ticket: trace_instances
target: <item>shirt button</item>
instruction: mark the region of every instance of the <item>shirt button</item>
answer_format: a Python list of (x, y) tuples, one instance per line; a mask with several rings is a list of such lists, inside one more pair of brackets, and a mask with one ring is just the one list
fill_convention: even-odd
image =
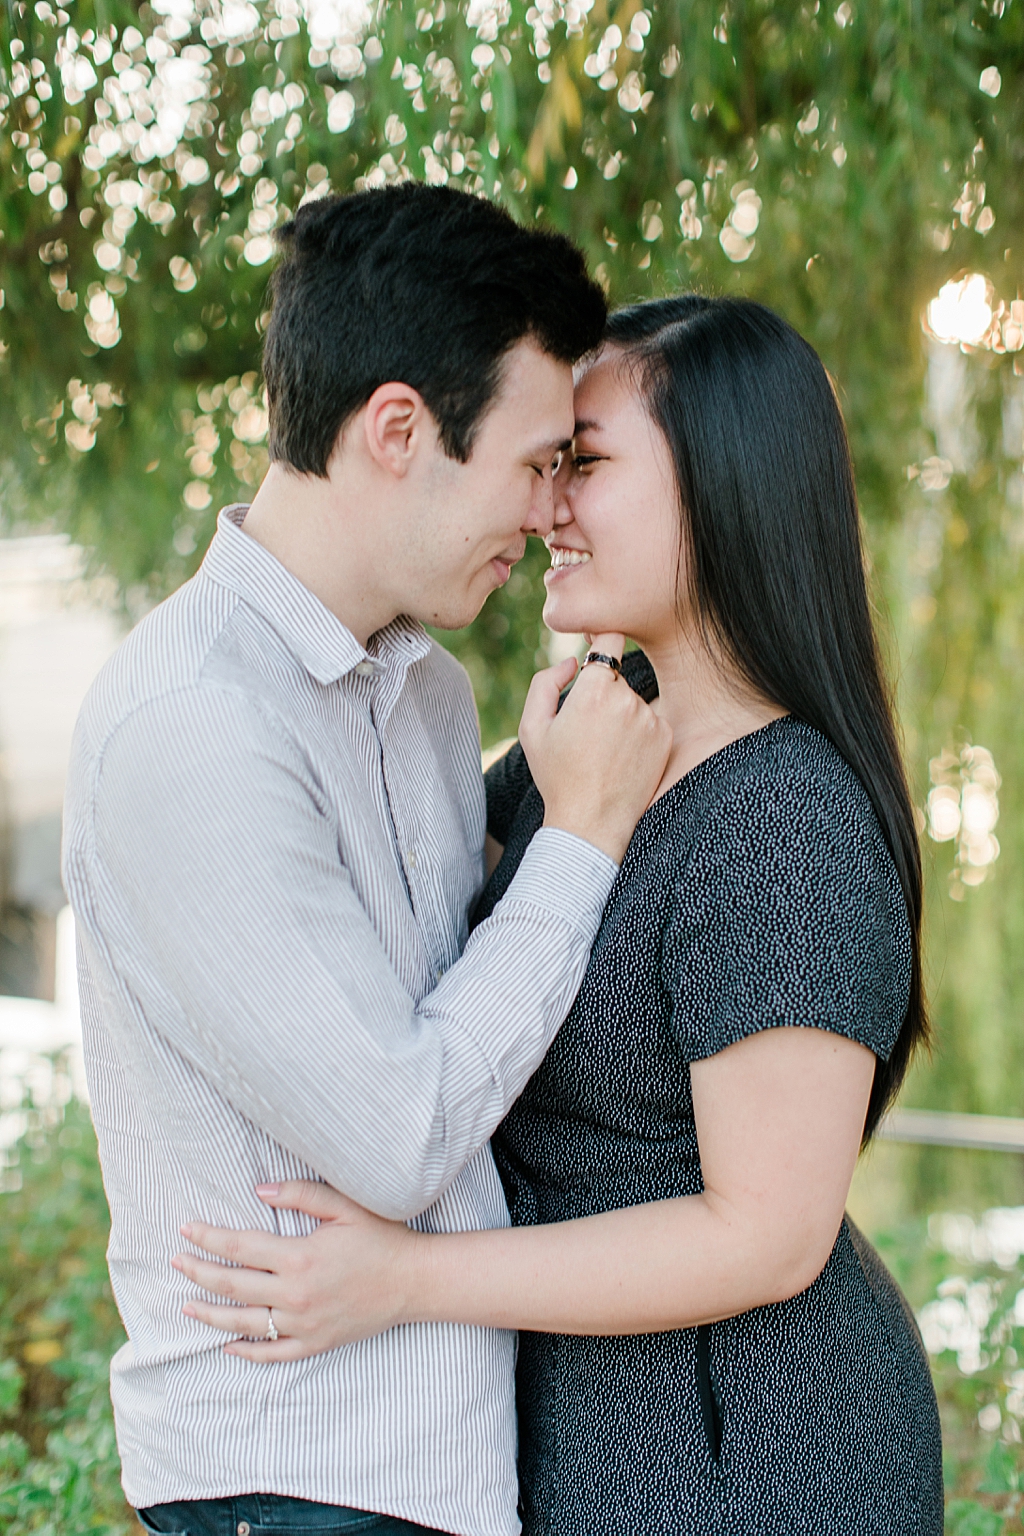
[(370, 659), (365, 659), (356, 664), (354, 670), (357, 675), (361, 677), (368, 677), (373, 675), (375, 670), (374, 664)]
[(237, 1536), (250, 1536), (250, 1524), (246, 1521), (243, 1520), (238, 1523), (237, 1528)]
[(417, 867), (417, 862), (416, 855), (414, 850), (409, 850), (407, 854), (407, 864), (409, 868), (415, 870)]

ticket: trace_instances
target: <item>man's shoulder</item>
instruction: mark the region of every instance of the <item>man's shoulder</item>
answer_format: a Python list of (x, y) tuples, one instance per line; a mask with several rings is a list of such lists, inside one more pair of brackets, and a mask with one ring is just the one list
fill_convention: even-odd
[(79, 725), (97, 746), (135, 712), (163, 698), (170, 699), (200, 685), (212, 656), (240, 607), (239, 597), (206, 579), (202, 570), (147, 614), (124, 639), (95, 678), (82, 706)]

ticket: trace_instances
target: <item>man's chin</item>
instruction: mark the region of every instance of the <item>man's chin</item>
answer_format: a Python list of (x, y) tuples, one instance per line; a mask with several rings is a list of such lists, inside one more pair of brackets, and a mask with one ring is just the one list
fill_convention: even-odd
[(481, 594), (477, 583), (476, 589), (464, 594), (461, 601), (454, 601), (449, 597), (443, 609), (426, 621), (433, 627), (444, 630), (456, 630), (467, 627), (478, 617), (492, 594), (504, 587), (506, 580), (496, 580), (494, 568), (496, 562), (492, 562), (485, 574), (491, 579), (488, 589)]
[(478, 616), (486, 602), (486, 597), (478, 603), (467, 601), (465, 605), (446, 605), (443, 609), (427, 614), (414, 615), (429, 627), (444, 631), (454, 631), (468, 627)]

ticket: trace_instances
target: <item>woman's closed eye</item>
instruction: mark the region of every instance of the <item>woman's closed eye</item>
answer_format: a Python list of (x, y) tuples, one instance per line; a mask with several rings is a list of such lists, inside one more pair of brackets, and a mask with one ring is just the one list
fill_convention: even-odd
[(586, 454), (578, 453), (573, 455), (572, 462), (572, 467), (574, 471), (581, 471), (592, 466), (595, 463), (603, 461), (606, 456), (594, 454)]

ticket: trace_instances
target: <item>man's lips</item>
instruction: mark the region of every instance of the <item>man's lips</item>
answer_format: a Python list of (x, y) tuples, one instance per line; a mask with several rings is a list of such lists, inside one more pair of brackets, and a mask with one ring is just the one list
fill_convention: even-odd
[(525, 551), (513, 554), (507, 552), (493, 558), (491, 564), (498, 576), (503, 586), (508, 580), (513, 566), (521, 560)]

